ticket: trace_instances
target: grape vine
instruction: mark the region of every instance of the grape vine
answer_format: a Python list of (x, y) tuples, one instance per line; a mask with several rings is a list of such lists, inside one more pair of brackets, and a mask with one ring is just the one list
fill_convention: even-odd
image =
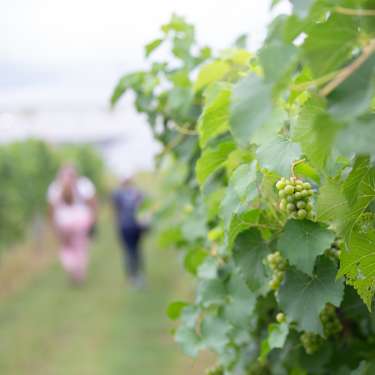
[(196, 296), (190, 301), (172, 303), (167, 310), (170, 317), (181, 321), (174, 337), (188, 355), (194, 356), (206, 348), (217, 354), (218, 366), (208, 373), (230, 375), (277, 374), (308, 375), (354, 375), (375, 373), (375, 330), (371, 311), (375, 289), (375, 169), (374, 164), (375, 148), (375, 4), (370, 0), (290, 0), (293, 12), (275, 17), (269, 26), (263, 46), (254, 54), (247, 51), (241, 37), (228, 48), (219, 52), (197, 45), (194, 27), (175, 15), (170, 22), (162, 26), (161, 36), (146, 46), (146, 56), (152, 56), (155, 48), (170, 46), (173, 57), (170, 61), (150, 61), (150, 69), (128, 74), (121, 78), (112, 97), (113, 106), (128, 89), (135, 93), (135, 106), (139, 112), (146, 114), (155, 138), (162, 144), (163, 150), (158, 158), (166, 195), (155, 218), (160, 245), (179, 249), (186, 270), (197, 278)]

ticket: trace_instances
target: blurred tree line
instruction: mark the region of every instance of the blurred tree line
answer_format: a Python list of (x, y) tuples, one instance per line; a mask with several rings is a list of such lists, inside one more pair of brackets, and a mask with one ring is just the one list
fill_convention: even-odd
[(81, 174), (90, 178), (96, 186), (99, 194), (103, 194), (105, 189), (104, 164), (102, 159), (98, 152), (88, 145), (72, 145), (53, 147), (45, 142), (33, 139), (4, 145), (0, 145), (0, 251), (15, 242), (24, 239), (34, 218), (44, 216), (47, 207), (46, 194), (49, 185), (54, 178), (60, 166), (67, 162), (73, 163)]

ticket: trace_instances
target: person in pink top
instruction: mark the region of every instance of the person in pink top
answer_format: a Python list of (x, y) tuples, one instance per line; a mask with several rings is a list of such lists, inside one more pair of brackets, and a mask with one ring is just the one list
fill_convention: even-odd
[(48, 188), (48, 193), (49, 213), (52, 224), (60, 243), (60, 250), (59, 255), (62, 266), (74, 283), (80, 284), (85, 280), (88, 263), (88, 255), (89, 235), (90, 231), (96, 220), (96, 205), (95, 188), (92, 182), (87, 178), (82, 176), (78, 176), (75, 167), (71, 165), (65, 165), (60, 170), (56, 178)]

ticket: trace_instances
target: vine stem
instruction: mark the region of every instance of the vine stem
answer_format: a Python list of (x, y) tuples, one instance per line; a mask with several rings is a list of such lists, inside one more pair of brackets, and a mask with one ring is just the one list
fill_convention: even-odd
[(196, 135), (199, 133), (195, 130), (189, 129), (182, 127), (175, 123), (173, 123), (173, 128), (180, 133), (185, 135), (189, 135), (194, 136), (192, 135)]
[(314, 80), (308, 81), (300, 84), (296, 84), (291, 86), (292, 89), (298, 91), (303, 91), (310, 88), (310, 87), (319, 86), (331, 80), (336, 76), (338, 72), (334, 71)]
[(292, 162), (291, 169), (291, 173), (292, 177), (296, 177), (295, 172), (295, 167), (300, 164), (304, 162), (305, 162), (306, 159), (302, 159)]
[(355, 9), (338, 6), (335, 8), (335, 12), (340, 14), (352, 16), (375, 16), (375, 9)]
[(165, 146), (164, 149), (156, 156), (160, 157), (164, 155), (172, 150), (176, 147), (183, 141), (186, 136), (185, 134), (179, 134), (179, 136), (177, 137)]
[(372, 39), (369, 44), (364, 47), (362, 52), (359, 57), (350, 64), (338, 72), (335, 78), (325, 86), (324, 86), (320, 92), (320, 96), (327, 96), (356, 71), (375, 51), (375, 39)]

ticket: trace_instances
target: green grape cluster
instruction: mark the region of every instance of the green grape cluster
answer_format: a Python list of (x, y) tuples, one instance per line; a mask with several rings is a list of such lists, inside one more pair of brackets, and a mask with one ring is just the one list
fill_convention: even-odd
[(276, 183), (276, 187), (279, 193), (280, 198), (281, 198), (279, 206), (282, 211), (285, 211), (289, 214), (294, 218), (299, 219), (311, 218), (313, 206), (311, 201), (311, 197), (313, 194), (313, 192), (311, 184), (303, 181), (295, 177), (291, 177), (289, 180), (283, 177)]
[(278, 251), (267, 256), (267, 261), (269, 266), (273, 272), (273, 275), (271, 280), (269, 284), (269, 287), (273, 290), (278, 290), (284, 278), (284, 276), (287, 264), (286, 261)]
[(320, 347), (323, 341), (322, 337), (317, 334), (310, 332), (305, 332), (301, 334), (300, 339), (301, 342), (307, 354), (312, 354), (319, 350)]
[(329, 249), (326, 252), (327, 255), (334, 259), (339, 259), (340, 255), (344, 245), (344, 241), (343, 240), (336, 237), (336, 238)]
[(341, 332), (343, 328), (342, 324), (337, 315), (335, 306), (331, 304), (326, 304), (326, 305), (323, 311), (321, 312), (320, 317), (323, 327), (323, 331), (326, 338), (331, 337), (336, 335)]

